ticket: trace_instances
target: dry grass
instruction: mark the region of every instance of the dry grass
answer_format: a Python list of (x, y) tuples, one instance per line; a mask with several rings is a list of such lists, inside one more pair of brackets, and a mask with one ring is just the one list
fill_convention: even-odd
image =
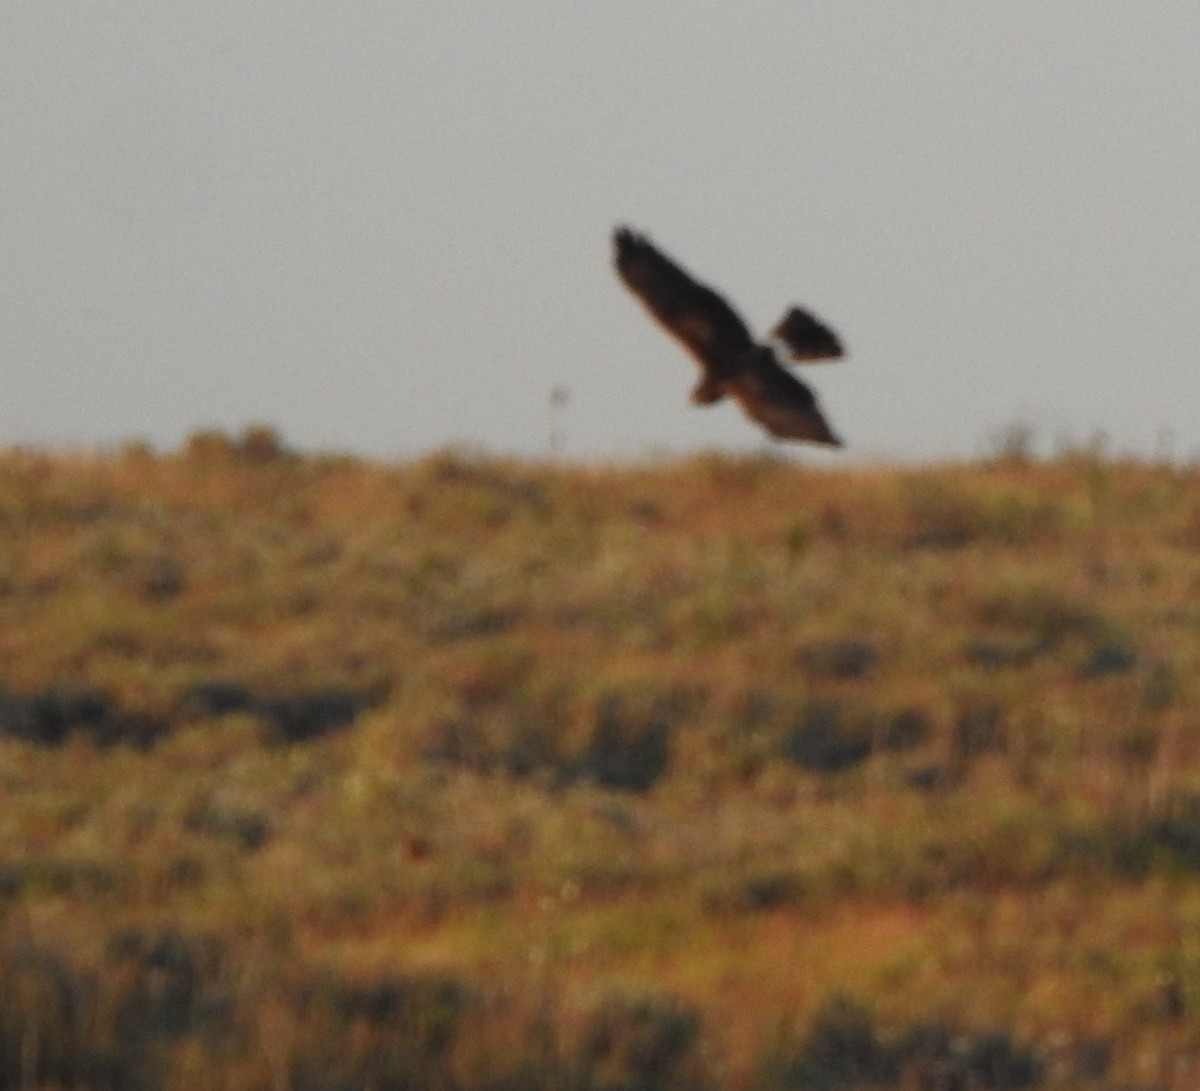
[(1073, 454), (1045, 463), (1009, 456), (969, 465), (818, 471), (771, 459), (704, 458), (615, 468), (543, 465), (446, 452), (403, 466), (294, 455), (263, 429), (238, 438), (198, 435), (178, 454), (0, 454), (0, 973), (0, 1088), (511, 1088), (1194, 1087), (1200, 1047), (1200, 470)]

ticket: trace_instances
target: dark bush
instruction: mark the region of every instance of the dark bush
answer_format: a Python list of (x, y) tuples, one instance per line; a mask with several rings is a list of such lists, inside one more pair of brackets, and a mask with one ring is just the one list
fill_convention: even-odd
[(863, 762), (875, 748), (894, 751), (906, 750), (923, 741), (929, 733), (929, 724), (923, 713), (915, 709), (906, 709), (890, 714), (881, 714), (869, 709), (861, 709), (839, 702), (819, 701), (808, 705), (793, 728), (785, 735), (780, 748), (783, 756), (806, 768), (822, 772), (836, 772), (848, 769)]
[(459, 766), (484, 772), (501, 771), (519, 777), (530, 776), (540, 770), (549, 770), (557, 774), (562, 764), (556, 748), (546, 734), (528, 727), (515, 728), (503, 723), (499, 731), (488, 731), (486, 727), (463, 719), (449, 719), (438, 724), (424, 756), (430, 761)]
[(900, 1035), (880, 1033), (867, 1011), (852, 997), (834, 997), (818, 1012), (806, 1037), (775, 1051), (766, 1060), (758, 1082), (760, 1088), (787, 1091), (865, 1091), (870, 1088), (918, 1087), (925, 1091), (1017, 1091), (1035, 1086), (1043, 1080), (1045, 1065), (1035, 1053), (1014, 1043), (1008, 1034), (996, 1030), (975, 1035), (956, 1033), (942, 1024), (922, 1024)]
[(10, 859), (0, 864), (0, 896), (11, 896), (31, 891), (76, 896), (85, 896), (111, 893), (119, 888), (121, 879), (119, 871), (116, 867), (85, 861), (58, 860), (37, 856), (14, 860)]
[(787, 872), (773, 872), (751, 876), (742, 884), (746, 907), (755, 910), (769, 909), (800, 902), (807, 892), (808, 887), (801, 875)]
[(925, 792), (934, 793), (954, 787), (961, 781), (963, 770), (960, 763), (927, 763), (916, 767), (905, 770), (902, 775), (902, 782), (912, 788)]
[(192, 686), (183, 693), (177, 704), (179, 715), (188, 718), (206, 718), (246, 712), (263, 721), (269, 740), (278, 743), (305, 742), (351, 724), (362, 711), (375, 703), (372, 697), (349, 690), (329, 689), (287, 694), (261, 695), (242, 683), (220, 680), (210, 680)]
[(1087, 679), (1095, 679), (1131, 671), (1137, 666), (1138, 658), (1136, 650), (1125, 643), (1110, 641), (1100, 643), (1093, 647), (1088, 656), (1079, 668), (1080, 677)]
[(126, 930), (113, 936), (108, 945), (109, 971), (123, 970), (122, 977), (129, 984), (118, 1002), (117, 1035), (132, 1049), (147, 1037), (162, 1036), (170, 1038), (226, 1027), (231, 1014), (231, 1000), (222, 986), (224, 951), (216, 939), (188, 935), (170, 928), (157, 931)]
[(785, 757), (806, 768), (824, 772), (835, 772), (850, 768), (864, 761), (871, 751), (871, 740), (869, 734), (847, 726), (841, 706), (833, 703), (818, 703), (809, 707), (802, 719), (785, 738), (782, 745), (782, 752)]
[(169, 1043), (199, 1029), (210, 1028), (213, 1040), (226, 1038), (230, 1028), (225, 1005), (214, 1003), (212, 968), (199, 955), (195, 942), (169, 931), (152, 937), (129, 932), (111, 944), (104, 968), (81, 971), (53, 952), (21, 945), (0, 954), (0, 1091), (20, 1091), (32, 1087), (159, 1091), (169, 1084), (170, 1066)]
[(89, 1055), (84, 1040), (89, 1010), (94, 1002), (92, 985), (55, 954), (32, 946), (22, 946), (0, 955), (0, 979), (4, 980), (0, 995), (0, 1091), (20, 1091), (28, 1087), (53, 1085), (74, 1086), (86, 1081), (96, 1067), (95, 1058)]
[(421, 1091), (455, 1087), (448, 1056), (463, 1019), (476, 1002), (468, 989), (455, 979), (437, 976), (412, 976), (362, 983), (326, 979), (306, 984), (295, 997), (303, 1032), (291, 1064), (291, 1087), (301, 1091), (340, 1091), (368, 1087), (386, 1091)]
[(106, 745), (126, 744), (148, 747), (162, 727), (145, 717), (120, 712), (105, 695), (96, 691), (52, 687), (38, 694), (22, 695), (0, 689), (0, 735), (49, 746), (61, 745), (68, 737), (78, 732), (88, 734), (97, 742)]
[(955, 724), (954, 737), (954, 754), (956, 759), (964, 761), (980, 754), (998, 749), (1004, 744), (1004, 731), (1000, 707), (991, 701), (980, 704), (969, 704), (960, 711)]
[(243, 848), (252, 850), (262, 847), (270, 837), (272, 830), (270, 818), (264, 813), (256, 809), (235, 806), (209, 799), (187, 816), (186, 824), (189, 829), (229, 840)]
[(886, 717), (876, 729), (878, 744), (882, 749), (889, 751), (905, 751), (917, 746), (928, 738), (931, 728), (926, 715), (918, 709), (909, 708), (900, 710)]
[(782, 1071), (783, 1085), (791, 1091), (831, 1091), (835, 1089), (895, 1083), (897, 1070), (896, 1060), (880, 1042), (870, 1018), (864, 1009), (848, 998), (837, 997), (819, 1012), (807, 1037), (799, 1045), (794, 1060)]
[(976, 1035), (955, 1034), (943, 1025), (925, 1024), (912, 1029), (889, 1048), (895, 1059), (898, 1083), (915, 1079), (919, 1087), (935, 1091), (972, 1091), (977, 1088), (988, 1091), (1021, 1091), (1042, 1082), (1045, 1066), (1032, 1051), (1016, 1045), (1008, 1034), (996, 1030)]
[(494, 636), (513, 628), (518, 621), (514, 611), (483, 607), (476, 609), (443, 610), (425, 624), (425, 632), (431, 640), (452, 641), (472, 637)]
[(1143, 878), (1157, 867), (1172, 867), (1188, 872), (1200, 872), (1200, 796), (1184, 795), (1168, 801), (1162, 813), (1153, 818), (1132, 820), (1127, 816), (1117, 816), (1087, 837), (1081, 838), (1075, 848), (1082, 858), (1087, 859), (1098, 855), (1125, 876)]
[(294, 743), (305, 742), (352, 723), (362, 711), (370, 705), (370, 700), (359, 694), (343, 690), (323, 690), (277, 697), (256, 699), (252, 707), (253, 712), (265, 722), (269, 739), (279, 743)]
[[(151, 718), (119, 709), (107, 695), (94, 690), (52, 687), (40, 693), (22, 695), (0, 688), (0, 735), (48, 746), (58, 746), (77, 733), (85, 734), (101, 745), (131, 745), (146, 748), (163, 735), (166, 726)], [(364, 709), (373, 705), (373, 698), (350, 691), (331, 689), (262, 698), (240, 683), (213, 681), (194, 685), (183, 694), (176, 706), (176, 715), (186, 720), (246, 711), (264, 722), (269, 740), (280, 743), (301, 743), (351, 724)]]
[(968, 662), (974, 665), (992, 669), (1025, 666), (1041, 655), (1053, 649), (1053, 643), (1039, 638), (1004, 641), (992, 639), (974, 639), (968, 642), (965, 649), (965, 656)]
[(197, 684), (186, 690), (179, 702), (179, 710), (185, 716), (201, 718), (221, 716), (247, 710), (253, 706), (255, 698), (250, 688), (239, 683), (216, 680)]
[(289, 454), (281, 435), (273, 426), (262, 423), (254, 423), (246, 426), (234, 445), (234, 452), (239, 461), (252, 465), (268, 464), (280, 460)]
[(681, 713), (680, 700), (672, 696), (643, 697), (609, 693), (597, 702), (591, 734), (584, 748), (575, 755), (564, 752), (559, 724), (536, 711), (483, 709), (471, 717), (448, 719), (439, 724), (424, 755), (430, 760), (485, 771), (500, 771), (520, 777), (544, 774), (559, 785), (584, 780), (622, 791), (640, 792), (650, 789), (665, 773), (669, 765), (671, 726)]
[(186, 587), (186, 574), (182, 564), (177, 558), (164, 554), (143, 559), (127, 573), (126, 580), (135, 592), (148, 601), (167, 601), (179, 595)]
[(615, 997), (602, 1004), (592, 1015), (579, 1051), (571, 1066), (577, 1070), (570, 1085), (594, 1091), (664, 1091), (697, 1088), (700, 1068), (696, 1054), (701, 1021), (694, 1012), (664, 999)]
[(594, 730), (588, 745), (574, 765), (573, 775), (616, 789), (639, 792), (649, 789), (666, 772), (669, 762), (670, 740), (669, 711), (666, 700), (651, 702), (649, 708), (640, 708), (616, 695), (607, 695), (599, 702)]
[(984, 1088), (1015, 1091), (1033, 1086), (1042, 1079), (1042, 1065), (1036, 1056), (1028, 1050), (1017, 1046), (1007, 1034), (1002, 1032), (991, 1032), (967, 1041), (961, 1056), (961, 1067), (967, 1087), (973, 1083)]
[(1147, 834), (1152, 843), (1167, 850), (1179, 864), (1193, 871), (1200, 871), (1200, 797), (1190, 796), (1172, 802), (1167, 814), (1149, 824)]
[(815, 644), (802, 652), (801, 661), (815, 674), (829, 678), (844, 679), (861, 678), (877, 666), (879, 659), (876, 649), (866, 641), (854, 639), (840, 639)]

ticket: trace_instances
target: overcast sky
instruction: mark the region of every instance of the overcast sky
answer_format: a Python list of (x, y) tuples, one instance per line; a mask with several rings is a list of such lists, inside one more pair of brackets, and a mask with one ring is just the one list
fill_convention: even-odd
[(1193, 0), (1027, 0), (975, 5), (955, 0), (758, 2), (350, 0), (107, 1), (10, 0), (0, 23), (0, 343), (3, 351), (0, 444), (111, 445), (134, 437), (172, 448), (195, 429), (271, 422), (293, 446), (403, 458), (451, 443), (538, 457), (549, 451), (551, 389), (570, 390), (560, 423), (567, 457), (625, 459), (705, 448), (757, 452), (769, 443), (734, 407), (689, 408), (694, 368), (613, 277), (610, 230), (629, 222), (730, 298), (759, 332), (793, 302), (807, 304), (843, 335), (848, 361), (804, 369), (848, 452), (813, 458), (922, 460), (977, 455), (1009, 425), (1028, 424), (1047, 446), (1107, 435), (1116, 451), (1200, 455), (1200, 371), (1196, 343), (1200, 281), (1200, 8)]

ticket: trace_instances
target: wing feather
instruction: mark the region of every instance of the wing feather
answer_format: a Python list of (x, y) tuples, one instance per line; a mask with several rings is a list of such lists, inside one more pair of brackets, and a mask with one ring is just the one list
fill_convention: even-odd
[(778, 364), (769, 349), (755, 354), (753, 361), (725, 384), (726, 392), (735, 398), (749, 416), (777, 438), (799, 440), (841, 447), (841, 441), (827, 423), (810, 388)]
[(619, 228), (614, 234), (616, 269), (623, 282), (643, 303), (655, 318), (708, 369), (728, 370), (753, 344), (748, 328), (728, 302), (712, 289), (698, 282), (643, 237), (626, 228)]

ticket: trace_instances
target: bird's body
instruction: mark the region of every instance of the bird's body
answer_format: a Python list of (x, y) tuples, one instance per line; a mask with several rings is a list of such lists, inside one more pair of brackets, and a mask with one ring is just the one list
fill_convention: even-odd
[[(812, 391), (782, 366), (772, 345), (756, 343), (742, 319), (718, 293), (697, 281), (643, 237), (624, 227), (614, 233), (615, 262), (618, 275), (654, 316), (699, 362), (703, 375), (691, 395), (694, 404), (709, 405), (729, 396), (739, 402), (745, 412), (775, 437), (837, 446), (841, 443), (823, 418)], [(844, 351), (835, 333), (808, 312), (793, 306), (770, 334), (795, 361), (812, 361), (839, 358)]]

